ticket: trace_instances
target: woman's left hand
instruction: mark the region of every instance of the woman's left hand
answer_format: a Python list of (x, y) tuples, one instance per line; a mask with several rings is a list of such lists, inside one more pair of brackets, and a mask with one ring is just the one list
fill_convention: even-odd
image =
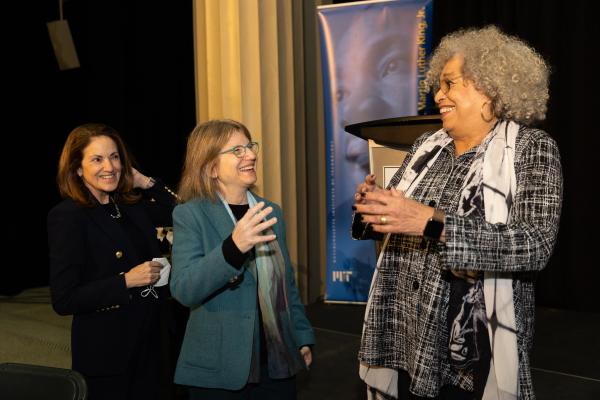
[(411, 235), (422, 235), (426, 224), (429, 218), (433, 215), (434, 209), (411, 199), (406, 198), (403, 192), (395, 189), (391, 189), (379, 192), (369, 192), (364, 194), (364, 198), (370, 204), (363, 204), (355, 203), (356, 211), (362, 214), (362, 221), (366, 223), (370, 223), (374, 231), (384, 233), (399, 233)]
[(312, 352), (310, 347), (308, 346), (302, 346), (300, 349), (301, 356), (302, 356), (305, 363), (307, 369), (309, 368), (312, 363)]

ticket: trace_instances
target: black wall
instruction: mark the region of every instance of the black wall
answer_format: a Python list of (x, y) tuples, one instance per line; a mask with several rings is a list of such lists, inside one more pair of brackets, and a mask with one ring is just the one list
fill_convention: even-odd
[[(195, 124), (192, 1), (165, 1), (71, 0), (65, 2), (65, 17), (69, 22), (81, 64), (78, 70), (59, 71), (44, 23), (58, 18), (57, 2), (47, 1), (10, 15), (20, 23), (10, 39), (18, 45), (3, 62), (17, 68), (6, 77), (12, 90), (7, 97), (11, 104), (3, 128), (13, 144), (5, 145), (4, 154), (11, 153), (21, 161), (4, 164), (7, 181), (5, 188), (5, 227), (4, 238), (6, 259), (0, 284), (0, 294), (13, 293), (23, 288), (47, 284), (47, 253), (45, 220), (48, 210), (59, 201), (54, 180), (57, 160), (64, 140), (71, 129), (83, 122), (97, 121), (111, 124), (120, 131), (135, 155), (142, 171), (175, 185), (180, 171), (187, 135)], [(597, 90), (597, 63), (592, 61), (600, 37), (590, 1), (436, 0), (434, 7), (434, 45), (446, 34), (458, 28), (492, 24), (527, 41), (545, 57), (552, 67), (551, 90), (548, 118), (542, 125), (557, 141), (561, 150), (565, 180), (564, 205), (558, 242), (549, 266), (539, 275), (537, 303), (552, 307), (597, 311), (596, 287), (599, 281), (597, 207), (593, 191), (598, 182), (598, 133), (592, 107)]]

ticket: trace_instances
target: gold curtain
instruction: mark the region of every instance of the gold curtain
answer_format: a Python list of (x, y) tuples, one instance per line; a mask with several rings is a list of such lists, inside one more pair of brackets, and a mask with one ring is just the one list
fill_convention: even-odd
[[(304, 68), (306, 47), (310, 54), (306, 59), (314, 63), (318, 58), (316, 43), (315, 7), (321, 1), (283, 0), (194, 0), (194, 26), (197, 122), (218, 118), (231, 118), (243, 122), (261, 146), (258, 168), (257, 190), (259, 194), (281, 205), (284, 211), (288, 246), (304, 301), (316, 299), (323, 291), (325, 250), (324, 159), (324, 144), (307, 146), (307, 140), (322, 138), (322, 120), (319, 112), (312, 111), (320, 104), (320, 77), (316, 63), (307, 74)], [(308, 47), (305, 38), (306, 15), (308, 15), (310, 33)], [(314, 265), (309, 283), (308, 262)], [(306, 78), (313, 80), (305, 87)]]

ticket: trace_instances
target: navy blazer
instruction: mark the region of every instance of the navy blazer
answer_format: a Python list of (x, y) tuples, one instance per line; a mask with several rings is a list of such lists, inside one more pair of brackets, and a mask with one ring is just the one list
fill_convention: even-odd
[[(258, 323), (257, 290), (257, 280), (248, 268), (248, 260), (240, 270), (228, 264), (222, 252), (222, 242), (233, 232), (234, 224), (225, 207), (220, 201), (215, 203), (208, 200), (194, 200), (176, 207), (173, 213), (174, 232), (173, 253), (173, 266), (170, 285), (172, 294), (178, 301), (192, 308), (176, 370), (175, 382), (184, 385), (235, 390), (242, 388), (248, 381), (255, 329)], [(299, 347), (314, 344), (314, 334), (311, 326), (305, 315), (304, 307), (300, 299), (287, 249), (282, 211), (277, 205), (255, 195), (256, 200), (274, 208), (271, 216), (277, 217), (278, 221), (273, 228), (282, 251), (286, 266), (286, 280), (289, 309), (296, 347), (289, 349), (290, 353), (299, 355)]]
[[(80, 206), (66, 198), (49, 212), (47, 222), (50, 257), (50, 285), (53, 307), (59, 315), (73, 315), (71, 338), (73, 369), (90, 376), (123, 373), (135, 347), (136, 336), (146, 333), (139, 330), (145, 319), (158, 316), (159, 302), (152, 295), (140, 300), (139, 295), (140, 288), (127, 289), (123, 273), (148, 260), (139, 255), (124, 229), (100, 206), (89, 208)], [(161, 253), (156, 236), (155, 225), (171, 225), (169, 216), (175, 202), (171, 199), (171, 206), (152, 204), (143, 201), (132, 205), (119, 204), (119, 208), (127, 220), (122, 223), (133, 223), (141, 233), (151, 252), (152, 257), (160, 257)], [(158, 207), (166, 208), (166, 212), (157, 212)]]

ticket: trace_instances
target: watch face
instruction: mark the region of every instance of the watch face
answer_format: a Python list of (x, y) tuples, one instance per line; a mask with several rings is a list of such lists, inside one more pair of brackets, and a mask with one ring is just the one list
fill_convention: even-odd
[(359, 240), (364, 240), (366, 235), (367, 229), (371, 226), (362, 222), (361, 214), (355, 211), (353, 218), (351, 230), (351, 235), (352, 239)]
[(444, 224), (443, 222), (432, 219), (430, 219), (427, 223), (424, 231), (423, 236), (428, 239), (440, 240), (441, 235), (444, 228)]

